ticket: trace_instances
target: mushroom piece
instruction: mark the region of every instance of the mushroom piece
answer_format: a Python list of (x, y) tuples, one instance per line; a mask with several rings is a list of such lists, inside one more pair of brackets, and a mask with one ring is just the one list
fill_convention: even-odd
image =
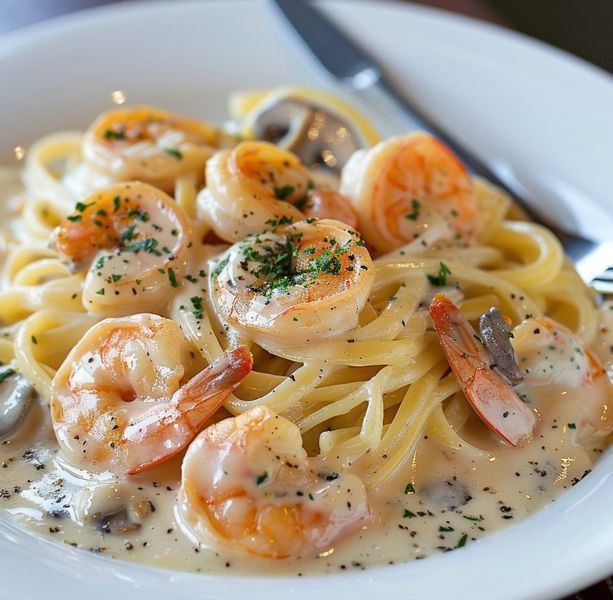
[(5, 437), (13, 432), (21, 422), (25, 416), (35, 395), (35, 391), (32, 385), (21, 375), (10, 369), (0, 373), (0, 438)]
[(266, 105), (259, 110), (254, 120), (254, 131), (256, 138), (273, 143), (296, 154), (308, 168), (321, 167), (336, 172), (340, 171), (353, 153), (362, 147), (355, 132), (348, 122), (338, 116), (332, 114), (322, 107), (316, 106), (297, 99), (286, 98)]
[(73, 495), (71, 503), (76, 518), (82, 522), (94, 522), (100, 532), (120, 534), (138, 530), (147, 519), (155, 510), (153, 503), (147, 498), (134, 492), (128, 482), (113, 481), (82, 488)]
[(490, 310), (482, 315), (479, 320), (479, 329), (483, 343), (493, 359), (493, 365), (507, 382), (511, 385), (517, 385), (524, 379), (518, 369), (514, 351), (509, 338), (509, 327), (505, 321), (503, 316), (498, 308), (492, 307)]
[(454, 479), (442, 481), (425, 486), (420, 492), (424, 499), (430, 503), (446, 510), (453, 510), (468, 503), (472, 498), (468, 490), (465, 486)]

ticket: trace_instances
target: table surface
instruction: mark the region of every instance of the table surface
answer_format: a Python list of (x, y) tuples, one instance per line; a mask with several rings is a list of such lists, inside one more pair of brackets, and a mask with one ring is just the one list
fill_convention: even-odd
[[(422, 0), (415, 3), (441, 8), (533, 34), (547, 41), (577, 54), (609, 70), (613, 70), (613, 54), (603, 46), (604, 54), (599, 53), (600, 42), (610, 41), (610, 37), (605, 33), (600, 41), (594, 34), (594, 27), (589, 27), (592, 38), (592, 47), (586, 50), (581, 44), (579, 38), (575, 39), (564, 35), (565, 27), (555, 30), (539, 30), (537, 26), (541, 15), (535, 13), (534, 21), (523, 22), (517, 17), (518, 11), (509, 10), (509, 4), (503, 0)], [(0, 0), (0, 34), (57, 16), (92, 7), (121, 2), (121, 0)], [(613, 595), (613, 576), (569, 597), (563, 600), (613, 600)], [(611, 4), (604, 10), (605, 16), (612, 16)], [(595, 15), (589, 14), (587, 20), (592, 21)], [(582, 27), (574, 27), (575, 32)]]

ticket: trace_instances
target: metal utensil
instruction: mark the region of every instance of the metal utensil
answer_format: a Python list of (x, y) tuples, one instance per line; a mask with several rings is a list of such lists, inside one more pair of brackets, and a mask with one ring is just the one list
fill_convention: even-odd
[(406, 98), (396, 89), (376, 62), (321, 12), (305, 0), (267, 0), (293, 29), (316, 60), (333, 76), (364, 96), (367, 101), (383, 110), (397, 122), (428, 131), (448, 145), (473, 174), (483, 177), (505, 190), (529, 215), (535, 222), (544, 223), (560, 240), (566, 254), (573, 262), (582, 279), (603, 294), (613, 294), (613, 242), (596, 242), (570, 233), (541, 217), (516, 187), (516, 183), (502, 173), (497, 173), (483, 161), (443, 130), (412, 101)]

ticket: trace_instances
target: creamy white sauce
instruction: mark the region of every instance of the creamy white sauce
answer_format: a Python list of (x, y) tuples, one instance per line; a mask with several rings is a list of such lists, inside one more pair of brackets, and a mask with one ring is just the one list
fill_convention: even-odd
[[(45, 405), (34, 408), (16, 436), (0, 445), (0, 512), (27, 528), (85, 550), (117, 558), (180, 570), (218, 572), (307, 574), (366, 568), (373, 565), (419, 559), (467, 544), (517, 521), (553, 500), (587, 474), (603, 449), (601, 440), (586, 448), (577, 444), (578, 429), (571, 427), (581, 413), (582, 392), (543, 387), (532, 390), (533, 402), (541, 417), (535, 438), (525, 447), (517, 449), (502, 445), (472, 416), (460, 433), (475, 444), (487, 442), (487, 456), (475, 460), (446, 449), (433, 440), (424, 439), (414, 457), (391, 482), (369, 494), (373, 518), (361, 531), (343, 540), (319, 557), (288, 560), (231, 559), (194, 542), (185, 535), (175, 517), (176, 498), (179, 487), (181, 456), (142, 475), (99, 484), (93, 497), (87, 480), (62, 462)], [(104, 513), (123, 513), (114, 518), (104, 517)]]
[[(176, 517), (176, 500), (180, 484), (180, 467), (183, 454), (141, 475), (122, 480), (94, 476), (71, 467), (63, 460), (51, 426), (48, 405), (37, 401), (14, 436), (0, 442), (0, 516), (57, 541), (110, 557), (173, 569), (202, 572), (230, 572), (258, 574), (282, 573), (300, 575), (351, 570), (421, 558), (474, 543), (477, 539), (508, 526), (545, 505), (586, 476), (606, 445), (604, 438), (582, 445), (579, 436), (587, 389), (563, 389), (553, 384), (529, 389), (530, 398), (540, 417), (535, 437), (524, 448), (512, 448), (501, 443), (472, 415), (459, 433), (467, 440), (485, 451), (483, 457), (475, 458), (449, 450), (425, 435), (414, 456), (389, 483), (369, 493), (372, 517), (362, 530), (342, 540), (319, 556), (284, 560), (227, 557), (194, 541), (183, 531)], [(613, 340), (613, 311), (609, 304), (602, 308), (602, 325), (595, 348), (605, 363), (611, 363)]]

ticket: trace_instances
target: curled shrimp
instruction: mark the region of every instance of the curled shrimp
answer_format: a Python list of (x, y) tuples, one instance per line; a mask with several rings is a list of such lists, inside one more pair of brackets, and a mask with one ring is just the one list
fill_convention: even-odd
[(466, 398), (483, 422), (504, 440), (515, 446), (531, 437), (536, 421), (534, 413), (526, 406), (510, 386), (490, 366), (491, 358), (481, 343), (474, 329), (451, 300), (442, 294), (437, 294), (430, 305), (429, 312), (441, 346)]
[(332, 189), (322, 188), (308, 191), (307, 200), (301, 207), (304, 216), (308, 218), (322, 219), (326, 218), (336, 220), (346, 224), (354, 229), (358, 229), (358, 220), (357, 215), (348, 200), (337, 191)]
[(86, 162), (96, 170), (110, 176), (113, 181), (143, 180), (170, 193), (174, 190), (175, 180), (182, 175), (193, 174), (201, 181), (205, 162), (217, 148), (230, 144), (230, 135), (196, 120), (149, 106), (138, 106), (127, 108), (119, 108), (104, 113), (98, 117), (86, 132), (83, 143), (83, 154)]
[(174, 321), (150, 314), (141, 314), (117, 319), (106, 319), (90, 329), (70, 353), (55, 375), (52, 385), (51, 413), (56, 437), (69, 462), (102, 471), (133, 474), (149, 469), (173, 456), (184, 449), (250, 370), (252, 363), (250, 353), (242, 346), (228, 353), (187, 381), (186, 374), (190, 364), (190, 344)]
[(298, 157), (292, 153), (266, 142), (243, 142), (231, 150), (219, 152), (208, 161), (206, 169), (207, 186), (198, 196), (199, 216), (207, 222), (219, 237), (230, 242), (238, 241), (248, 235), (260, 232), (267, 228), (269, 222), (282, 218), (296, 222), (309, 216), (321, 218), (333, 218), (343, 221), (347, 218), (356, 221), (353, 209), (347, 199), (337, 193), (315, 193), (309, 172), (301, 163)]
[(62, 261), (69, 264), (73, 271), (87, 271), (83, 292), (83, 304), (88, 311), (110, 314), (126, 314), (146, 310), (156, 311), (167, 300), (172, 290), (181, 280), (185, 272), (191, 233), (191, 222), (181, 207), (162, 191), (140, 181), (115, 185), (95, 193), (76, 205), (75, 212), (56, 229), (52, 243)]
[(220, 257), (211, 273), (211, 291), (213, 303), (224, 320), (246, 336), (265, 347), (291, 346), (337, 336), (357, 325), (358, 314), (366, 302), (374, 280), (374, 266), (369, 254), (357, 232), (340, 222), (331, 220), (307, 221), (275, 227), (270, 231), (255, 235), (235, 244)]
[(610, 433), (613, 429), (613, 417), (609, 408), (613, 399), (613, 388), (599, 359), (578, 337), (565, 327), (548, 317), (533, 317), (526, 320), (514, 328), (512, 342), (518, 361), (518, 365), (524, 376), (524, 384), (530, 386), (557, 385), (567, 389), (582, 389), (580, 411), (582, 416), (578, 424), (583, 433), (597, 437)]
[(427, 133), (417, 132), (385, 140), (369, 150), (360, 150), (354, 154), (343, 170), (340, 191), (350, 199), (359, 218), (359, 228), (370, 247), (379, 255), (409, 243), (430, 227), (442, 228), (438, 239), (451, 239), (458, 236), (468, 239), (477, 231), (477, 202), (472, 179), (458, 158), (443, 144)]
[(318, 460), (308, 458), (303, 448), (299, 430), (295, 425), (262, 406), (211, 426), (201, 433), (190, 446), (183, 462), (181, 491), (178, 505), (182, 523), (195, 538), (220, 551), (235, 554), (246, 554), (264, 558), (309, 557), (328, 549), (339, 539), (355, 530), (368, 519), (370, 514), (365, 488), (360, 479), (354, 475), (328, 472)]

